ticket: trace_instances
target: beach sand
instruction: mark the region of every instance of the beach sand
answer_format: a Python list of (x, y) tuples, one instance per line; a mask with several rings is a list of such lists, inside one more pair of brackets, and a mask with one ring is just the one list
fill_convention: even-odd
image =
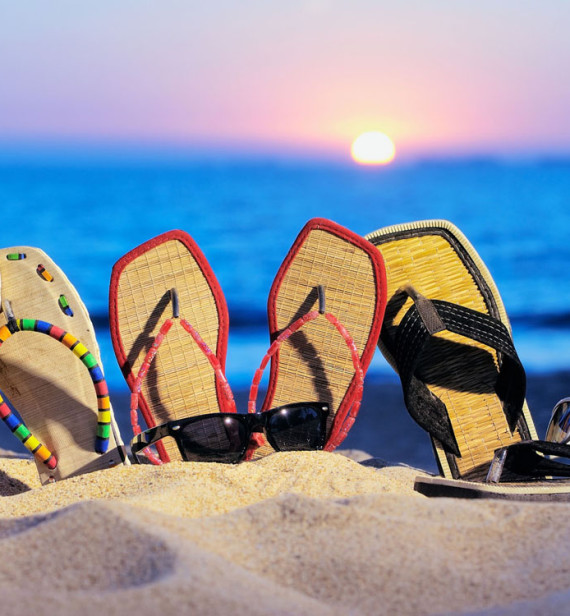
[(161, 467), (143, 466), (117, 467), (41, 487), (32, 460), (5, 452), (0, 455), (0, 613), (14, 615), (38, 612), (54, 614), (164, 614), (333, 615), (482, 613), (487, 614), (563, 614), (570, 610), (570, 504), (520, 503), (485, 500), (428, 499), (412, 490), (418, 471), (408, 466), (388, 464), (361, 451), (347, 450), (341, 453), (315, 452), (286, 452), (238, 465), (178, 462)]

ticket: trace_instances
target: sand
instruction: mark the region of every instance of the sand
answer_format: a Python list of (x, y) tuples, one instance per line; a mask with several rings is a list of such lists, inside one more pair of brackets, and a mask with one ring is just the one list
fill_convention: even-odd
[(41, 487), (32, 460), (4, 453), (0, 457), (0, 604), (4, 615), (32, 614), (36, 611), (54, 614), (162, 614), (337, 615), (482, 613), (489, 614), (531, 614), (568, 613), (570, 578), (570, 504), (519, 503), (479, 500), (428, 499), (412, 490), (417, 470), (404, 466), (386, 466), (362, 453), (286, 452), (238, 465), (175, 462), (160, 468), (148, 466), (117, 467)]

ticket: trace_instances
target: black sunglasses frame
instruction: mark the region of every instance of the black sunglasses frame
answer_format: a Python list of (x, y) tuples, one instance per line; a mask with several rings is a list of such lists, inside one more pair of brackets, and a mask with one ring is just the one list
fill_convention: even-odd
[(506, 481), (520, 481), (525, 479), (534, 480), (544, 478), (548, 476), (563, 477), (570, 477), (570, 464), (560, 462), (547, 456), (570, 458), (570, 445), (538, 440), (536, 441), (522, 441), (496, 450), (487, 475), (486, 482), (493, 483), (498, 483)]
[[(314, 450), (323, 449), (326, 441), (326, 428), (329, 411), (329, 405), (325, 403), (313, 402), (298, 402), (277, 407), (266, 411), (245, 414), (241, 413), (213, 413), (198, 415), (177, 420), (173, 420), (146, 430), (136, 435), (132, 440), (130, 445), (133, 458), (136, 463), (142, 463), (146, 456), (139, 456), (139, 452), (166, 437), (172, 437), (176, 442), (183, 460), (188, 461), (188, 455), (179, 437), (183, 428), (189, 425), (213, 418), (228, 418), (240, 422), (246, 431), (243, 447), (235, 453), (235, 459), (219, 462), (232, 463), (238, 463), (244, 460), (253, 432), (264, 432), (270, 445), (277, 451), (284, 451), (273, 438), (269, 422), (273, 416), (288, 410), (295, 410), (305, 408), (310, 408), (318, 413), (320, 425), (320, 442)], [(211, 461), (206, 456), (203, 461)]]

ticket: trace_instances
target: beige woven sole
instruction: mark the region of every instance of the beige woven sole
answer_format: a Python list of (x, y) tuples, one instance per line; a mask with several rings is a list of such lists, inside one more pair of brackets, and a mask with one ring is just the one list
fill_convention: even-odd
[[(536, 439), (536, 433), (526, 402), (518, 430), (511, 434), (500, 400), (493, 390), (497, 375), (498, 356), (496, 352), (483, 345), (444, 330), (435, 336), (441, 340), (460, 343), (461, 347), (450, 352), (448, 344), (431, 343), (429, 355), (420, 364), (418, 372), (431, 391), (446, 404), (461, 456), (457, 457), (446, 453), (439, 442), (433, 441), (441, 473), (448, 478), (484, 479), (495, 450), (526, 438)], [(365, 236), (381, 251), (386, 266), (388, 286), (388, 300), (383, 335), (390, 337), (411, 305), (411, 298), (403, 306), (394, 299), (397, 289), (410, 283), (418, 292), (431, 299), (444, 300), (488, 314), (502, 321), (510, 332), (510, 325), (502, 300), (490, 273), (465, 236), (452, 224), (446, 221), (433, 220), (384, 228)], [(394, 360), (382, 342), (378, 345), (394, 368)]]
[[(60, 343), (46, 335), (24, 331), (13, 335), (5, 341), (0, 349), (0, 388), (18, 412), (32, 433), (57, 456), (58, 467), (51, 472), (40, 460), (35, 460), (42, 483), (106, 468), (123, 462), (123, 454), (118, 448), (122, 443), (114, 418), (108, 453), (100, 455), (93, 450), (97, 428), (97, 399), (89, 373), (81, 361)], [(13, 247), (0, 250), (0, 273), (2, 280), (2, 301), (9, 300), (16, 317), (43, 320), (62, 328), (80, 340), (96, 358), (102, 368), (101, 358), (93, 327), (86, 309), (78, 293), (58, 266), (40, 249), (28, 247)], [(74, 315), (64, 314), (59, 302), (62, 294), (66, 299)], [(26, 259), (8, 260), (7, 255), (26, 254)], [(7, 324), (6, 313), (0, 314), (0, 325)], [(42, 265), (46, 272), (42, 278), (37, 271), (38, 265)], [(8, 429), (1, 424), (0, 429)]]

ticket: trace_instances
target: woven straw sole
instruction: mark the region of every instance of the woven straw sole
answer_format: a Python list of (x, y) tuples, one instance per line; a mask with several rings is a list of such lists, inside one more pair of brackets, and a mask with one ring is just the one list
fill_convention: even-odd
[(429, 497), (452, 497), (474, 499), (493, 499), (527, 501), (570, 501), (570, 482), (566, 480), (552, 480), (540, 482), (528, 482), (496, 484), (451, 479), (424, 477), (417, 477), (415, 483), (415, 490)]
[[(193, 326), (208, 346), (217, 356), (224, 369), (227, 343), (228, 319), (226, 304), (216, 279), (204, 256), (188, 234), (181, 231), (172, 231), (151, 240), (129, 252), (114, 266), (111, 281), (110, 304), (111, 333), (114, 349), (125, 378), (132, 387), (145, 356), (165, 320), (172, 317), (171, 289), (176, 288), (179, 297), (180, 315)], [(142, 384), (140, 400), (140, 408), (147, 425), (151, 427), (171, 420), (224, 410), (224, 399), (218, 388), (213, 370), (208, 360), (192, 338), (176, 320), (159, 349)], [(181, 460), (175, 441), (165, 437), (163, 444), (169, 459)]]
[[(318, 308), (317, 286), (322, 285), (325, 291), (326, 311), (332, 313), (353, 337), (364, 372), (370, 363), (378, 337), (385, 307), (385, 271), (373, 248), (358, 236), (341, 227), (323, 219), (313, 219), (303, 229), (283, 263), (275, 279), (269, 296), (268, 307), (271, 340), (299, 317)], [(355, 381), (355, 370), (346, 342), (330, 322), (321, 316), (307, 324), (286, 341), (272, 360), (268, 390), (263, 409), (294, 402), (321, 401), (329, 404), (330, 412), (327, 432), (328, 438), (342, 438), (352, 423), (349, 413), (353, 400)]]
[[(113, 418), (113, 428), (107, 454), (100, 455), (95, 452), (94, 447), (97, 424), (97, 400), (92, 381), (85, 366), (69, 350), (55, 340), (39, 333), (24, 331), (13, 335), (5, 341), (0, 349), (0, 388), (34, 435), (57, 456), (59, 466), (51, 471), (39, 460), (35, 460), (42, 483), (106, 468), (123, 462), (123, 454), (118, 448), (122, 442)], [(13, 247), (0, 250), (0, 274), (2, 278), (2, 301), (9, 300), (16, 317), (43, 320), (60, 327), (80, 340), (102, 365), (93, 326), (80, 296), (59, 267), (40, 249), (28, 247)], [(64, 313), (58, 301), (64, 295), (74, 316)], [(26, 255), (23, 259), (9, 260), (8, 255)], [(46, 272), (43, 277), (38, 274), (38, 265), (42, 265)], [(0, 326), (7, 322), (4, 311), (0, 316)]]
[[(447, 408), (461, 455), (457, 457), (446, 453), (439, 442), (433, 441), (441, 473), (448, 478), (484, 479), (496, 449), (527, 438), (536, 438), (536, 433), (526, 402), (517, 429), (513, 434), (509, 429), (500, 400), (494, 391), (498, 362), (497, 353), (483, 345), (446, 331), (435, 335), (439, 339), (431, 343), (429, 351), (420, 362), (418, 373), (433, 393), (443, 401)], [(463, 234), (449, 222), (436, 220), (388, 227), (365, 236), (382, 252), (386, 266), (388, 285), (388, 300), (384, 328), (389, 338), (411, 305), (411, 298), (403, 306), (392, 300), (400, 286), (411, 284), (418, 292), (431, 299), (440, 299), (467, 307), (492, 316), (503, 322), (510, 331), (510, 326), (502, 300), (487, 268)], [(394, 359), (380, 341), (380, 349), (394, 368)], [(450, 342), (460, 344), (450, 352)]]

